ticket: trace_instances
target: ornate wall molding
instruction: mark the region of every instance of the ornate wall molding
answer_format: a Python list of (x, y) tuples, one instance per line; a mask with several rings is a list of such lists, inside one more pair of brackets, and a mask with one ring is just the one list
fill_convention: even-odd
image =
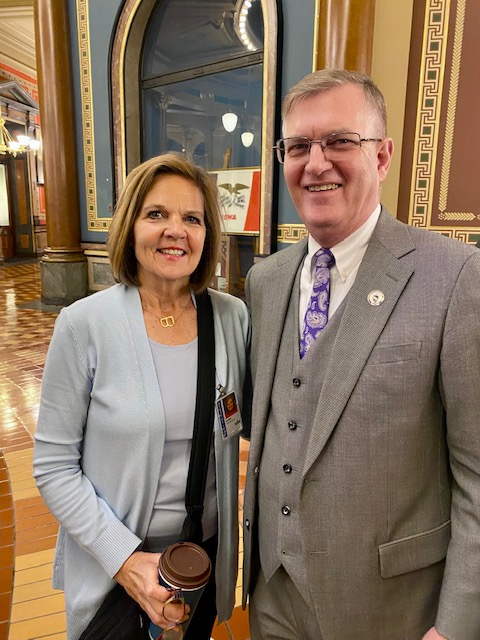
[(293, 244), (306, 237), (308, 234), (306, 227), (302, 224), (281, 224), (277, 226), (277, 241), (280, 243)]
[[(480, 16), (478, 4), (472, 0), (427, 0), (423, 20), (421, 49), (413, 40), (420, 37), (418, 13), (413, 29), (411, 56), (411, 93), (417, 90), (415, 122), (410, 150), (403, 157), (406, 166), (404, 180), (410, 180), (409, 192), (403, 198), (409, 202), (402, 205), (402, 195), (399, 200), (399, 216), (414, 226), (427, 228), (466, 242), (476, 242), (480, 236), (480, 204), (477, 209), (478, 196), (476, 182), (473, 178), (478, 170), (476, 155), (471, 152), (478, 142), (478, 91), (474, 80), (477, 72), (476, 35), (474, 27)], [(412, 101), (409, 114), (407, 109), (406, 126), (407, 131), (412, 118)], [(415, 71), (416, 57), (421, 60), (416, 76)], [(419, 79), (415, 87), (412, 81), (413, 75)], [(408, 209), (408, 219), (401, 213)]]
[(459, 83), (465, 16), (466, 0), (459, 0), (457, 5), (451, 73), (445, 132), (445, 143), (443, 155), (439, 199), (439, 218), (442, 220), (455, 221), (464, 220), (472, 220), (480, 217), (470, 212), (446, 212), (447, 204), (452, 153)]
[(82, 131), (84, 163), (87, 224), (89, 230), (105, 232), (108, 228), (111, 218), (98, 218), (95, 159), (94, 113), (93, 102), (90, 42), (89, 13), (88, 0), (77, 0), (77, 27), (80, 81), (80, 86), (82, 121)]
[[(115, 190), (118, 197), (127, 174), (127, 147), (128, 139), (126, 110), (125, 77), (127, 75), (131, 84), (137, 86), (139, 81), (138, 72), (138, 65), (143, 37), (143, 32), (154, 4), (153, 0), (127, 0), (124, 5), (115, 30), (111, 61), (112, 100), (113, 120), (113, 137), (115, 172)], [(136, 138), (130, 139), (130, 147), (135, 146), (135, 160), (131, 163), (135, 166), (140, 163), (140, 115), (137, 107), (128, 114)], [(135, 93), (134, 103), (138, 102), (138, 90), (129, 89)], [(138, 20), (139, 9), (141, 14)]]
[(413, 162), (409, 224), (420, 227), (429, 227), (431, 219), (431, 211), (433, 200), (434, 177), (436, 165), (445, 62), (449, 21), (450, 0), (433, 0), (427, 3), (425, 18), (418, 99)]

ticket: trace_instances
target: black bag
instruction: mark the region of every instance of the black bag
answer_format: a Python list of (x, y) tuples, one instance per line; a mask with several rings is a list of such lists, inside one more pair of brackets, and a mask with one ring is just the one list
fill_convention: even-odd
[[(203, 540), (201, 519), (203, 514), (203, 503), (210, 450), (213, 432), (215, 385), (215, 351), (213, 310), (208, 291), (196, 296), (198, 329), (198, 365), (196, 402), (192, 448), (187, 481), (185, 502), (187, 513), (181, 535), (180, 540), (199, 543)], [(144, 640), (149, 638), (149, 618), (134, 599), (132, 599), (121, 585), (117, 584), (109, 593), (83, 633), (79, 640)]]
[(132, 599), (121, 585), (117, 584), (108, 594), (97, 612), (81, 636), (79, 640), (146, 640), (150, 637), (148, 633), (149, 623), (148, 617), (135, 600)]

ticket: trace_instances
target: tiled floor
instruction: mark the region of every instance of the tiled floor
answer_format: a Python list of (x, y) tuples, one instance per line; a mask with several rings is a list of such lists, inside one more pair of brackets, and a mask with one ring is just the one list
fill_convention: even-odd
[[(0, 266), (0, 640), (62, 640), (66, 639), (63, 594), (51, 588), (52, 561), (57, 529), (57, 524), (40, 497), (32, 477), (33, 432), (35, 428), (44, 360), (56, 316), (55, 309), (41, 306), (40, 301), (40, 279), (38, 262), (13, 266)], [(249, 640), (247, 615), (237, 606), (230, 621), (214, 628), (213, 640)], [(242, 441), (241, 447), (240, 492), (243, 493), (248, 444)], [(237, 605), (240, 601), (240, 590), (237, 586)]]

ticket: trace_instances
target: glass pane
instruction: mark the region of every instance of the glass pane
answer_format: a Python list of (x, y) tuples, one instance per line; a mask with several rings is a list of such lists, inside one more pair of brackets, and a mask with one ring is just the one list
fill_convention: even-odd
[[(209, 169), (233, 168), (259, 166), (261, 146), (262, 66), (258, 64), (149, 89), (143, 90), (143, 161), (168, 150), (184, 151), (199, 164)], [(227, 132), (226, 126), (234, 129)], [(230, 127), (228, 119), (232, 120)]]
[(214, 0), (206, 2), (202, 0), (163, 0), (153, 14), (145, 37), (142, 79), (163, 74), (168, 74), (210, 63), (229, 60), (263, 48), (263, 20), (261, 0)]

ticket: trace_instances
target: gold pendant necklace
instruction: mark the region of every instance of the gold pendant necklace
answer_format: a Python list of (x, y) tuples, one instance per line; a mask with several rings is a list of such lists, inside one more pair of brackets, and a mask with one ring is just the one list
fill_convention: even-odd
[(149, 313), (157, 319), (160, 323), (163, 328), (169, 328), (173, 327), (189, 306), (190, 302), (191, 302), (191, 298), (189, 298), (188, 302), (177, 317), (177, 319), (174, 318), (173, 315), (169, 315), (162, 317), (159, 316), (144, 305), (142, 299), (142, 307), (144, 311)]
[(175, 322), (175, 320), (173, 316), (169, 315), (161, 318), (157, 318), (160, 320), (161, 326), (165, 328), (174, 326)]

